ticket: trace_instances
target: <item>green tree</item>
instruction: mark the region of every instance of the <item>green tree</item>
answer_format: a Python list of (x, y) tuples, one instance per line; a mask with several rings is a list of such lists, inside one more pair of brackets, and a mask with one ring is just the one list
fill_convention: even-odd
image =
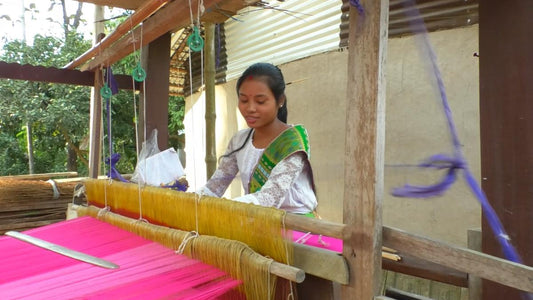
[[(77, 170), (77, 157), (84, 158), (79, 149), (79, 143), (86, 135), (88, 119), (88, 105), (90, 92), (89, 88), (40, 82), (32, 82), (13, 80), (1, 80), (0, 85), (0, 115), (3, 128), (8, 136), (12, 136), (11, 140), (6, 137), (6, 142), (14, 143), (15, 137), (18, 143), (28, 136), (24, 131), (26, 124), (32, 124), (32, 142), (36, 144), (33, 151), (36, 159), (35, 169), (38, 173), (69, 170)], [(34, 38), (33, 46), (29, 46), (20, 41), (13, 41), (6, 44), (2, 55), (0, 59), (7, 62), (46, 66), (58, 66), (66, 64), (68, 60), (63, 53), (64, 48), (67, 53), (72, 52), (74, 47), (78, 47), (78, 52), (83, 53), (91, 45), (88, 41), (80, 44), (80, 35), (72, 34), (65, 43), (53, 37), (44, 37), (39, 35)], [(15, 166), (2, 171), (3, 175), (11, 174), (15, 170), (19, 171), (21, 163), (26, 165), (26, 161), (11, 161)], [(11, 156), (20, 159), (20, 155)]]
[[(66, 171), (76, 171), (83, 176), (87, 175), (87, 148), (81, 146), (88, 143), (90, 88), (71, 85), (21, 81), (0, 79), (0, 163), (3, 167), (0, 171), (0, 175), (25, 174), (28, 167), (27, 147), (28, 133), (31, 133), (31, 141), (36, 145), (31, 153), (35, 153), (35, 173)], [(60, 68), (89, 49), (92, 44), (75, 31), (76, 14), (67, 18), (68, 22), (64, 20), (66, 37), (63, 41), (55, 37), (35, 36), (33, 45), (29, 46), (22, 41), (11, 41), (5, 44), (0, 54), (0, 61)], [(121, 91), (109, 99), (111, 103), (111, 123), (113, 152), (121, 154), (121, 159), (117, 167), (121, 173), (132, 173), (137, 161), (136, 152), (135, 116), (134, 107), (139, 107), (138, 95), (131, 91)], [(183, 148), (183, 132), (184, 98), (171, 96), (169, 118), (170, 145), (176, 148)], [(134, 53), (111, 66), (114, 74), (130, 74), (138, 60), (138, 53)], [(104, 119), (104, 156), (109, 156), (109, 140), (107, 119)], [(106, 27), (111, 31), (127, 16), (106, 22)], [(64, 1), (51, 1), (52, 5), (61, 5)], [(31, 124), (32, 131), (28, 130), (26, 124)], [(108, 113), (104, 109), (104, 117)]]

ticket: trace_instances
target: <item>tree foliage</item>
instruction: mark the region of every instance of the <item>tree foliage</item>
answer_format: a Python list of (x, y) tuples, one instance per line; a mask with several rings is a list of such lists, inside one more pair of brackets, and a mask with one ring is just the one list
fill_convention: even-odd
[[(77, 171), (82, 176), (87, 176), (89, 127), (90, 87), (40, 82), (0, 79), (0, 166), (0, 175), (14, 175), (27, 173), (28, 166), (25, 124), (31, 124), (34, 147), (35, 173)], [(55, 37), (36, 35), (33, 40), (33, 45), (29, 46), (24, 41), (14, 40), (5, 44), (0, 52), (0, 61), (60, 68), (81, 55), (91, 47), (91, 42), (75, 31), (81, 19), (81, 11), (68, 16), (64, 10), (64, 25), (66, 37), (62, 40)], [(117, 167), (121, 173), (132, 173), (135, 167), (137, 156), (135, 128), (136, 124), (134, 107), (139, 108), (139, 96), (131, 91), (121, 91), (109, 98), (111, 113), (111, 128), (104, 117), (103, 156), (110, 156), (109, 142), (111, 139), (113, 152), (121, 154), (121, 159)], [(184, 98), (171, 97), (169, 104), (169, 133), (183, 133)], [(133, 53), (112, 66), (113, 74), (130, 74), (138, 60), (138, 53)], [(172, 147), (183, 148), (182, 138), (175, 139), (169, 138)], [(123, 20), (113, 19), (105, 24), (110, 31)], [(103, 99), (103, 116), (107, 117), (106, 99)], [(51, 1), (51, 5), (64, 5), (64, 1)]]
[[(0, 126), (2, 126), (3, 143), (14, 145), (17, 143), (18, 147), (5, 150), (0, 161), (6, 161), (3, 165), (8, 167), (0, 171), (2, 175), (19, 174), (26, 170), (27, 160), (25, 149), (26, 132), (24, 126), (28, 123), (32, 125), (35, 161), (35, 173), (65, 171), (67, 167), (66, 163), (69, 149), (77, 149), (80, 143), (86, 135), (88, 121), (90, 89), (86, 87), (14, 80), (0, 80)], [(72, 52), (74, 47), (78, 47), (78, 52), (82, 53), (90, 47), (90, 42), (80, 43), (81, 37), (73, 32), (64, 42), (54, 37), (36, 36), (31, 47), (20, 41), (13, 41), (6, 44), (0, 60), (7, 62), (54, 67), (65, 65), (68, 61), (62, 52)], [(17, 154), (9, 153), (18, 148)]]

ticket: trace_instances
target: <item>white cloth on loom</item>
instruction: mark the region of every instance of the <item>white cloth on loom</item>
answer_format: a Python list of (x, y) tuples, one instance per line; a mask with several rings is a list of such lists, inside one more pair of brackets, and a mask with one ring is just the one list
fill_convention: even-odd
[[(218, 168), (205, 185), (196, 193), (217, 197), (221, 197), (239, 172), (246, 195), (232, 199), (236, 201), (281, 209), (292, 213), (303, 214), (311, 212), (317, 207), (317, 200), (311, 184), (311, 169), (304, 152), (298, 152), (288, 156), (276, 165), (271, 172), (269, 178), (260, 191), (249, 194), (249, 183), (253, 172), (265, 149), (254, 148), (251, 137), (242, 149), (226, 157), (222, 157)], [(226, 154), (240, 147), (244, 142), (249, 132), (248, 128), (236, 133), (229, 143)]]

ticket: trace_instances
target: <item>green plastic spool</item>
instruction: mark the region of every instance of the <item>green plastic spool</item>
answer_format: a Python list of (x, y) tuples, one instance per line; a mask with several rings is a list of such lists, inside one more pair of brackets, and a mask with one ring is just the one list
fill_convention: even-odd
[(192, 34), (188, 37), (187, 44), (189, 47), (193, 52), (198, 52), (202, 50), (204, 45), (204, 41), (203, 39), (200, 35), (199, 30), (197, 26), (195, 26), (194, 25)]
[(135, 81), (140, 82), (144, 81), (146, 78), (146, 73), (144, 69), (142, 68), (140, 63), (139, 62), (135, 68), (134, 68), (132, 72), (132, 76)]
[(100, 93), (102, 97), (107, 99), (111, 98), (112, 94), (112, 91), (110, 87), (106, 84), (100, 89)]

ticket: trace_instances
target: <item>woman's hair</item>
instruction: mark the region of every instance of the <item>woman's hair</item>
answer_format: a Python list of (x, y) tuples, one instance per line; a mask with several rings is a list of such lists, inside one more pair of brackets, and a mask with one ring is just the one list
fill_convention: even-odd
[(237, 82), (236, 89), (238, 94), (242, 84), (246, 79), (251, 78), (265, 82), (273, 94), (277, 104), (284, 101), (283, 107), (278, 108), (278, 113), (277, 115), (278, 119), (285, 123), (287, 122), (287, 117), (288, 113), (287, 108), (287, 98), (285, 94), (285, 83), (283, 75), (279, 68), (269, 63), (255, 63), (247, 68), (240, 77)]
[[(282, 72), (278, 67), (268, 63), (255, 63), (247, 68), (240, 77), (237, 82), (236, 89), (238, 95), (240, 87), (246, 79), (251, 78), (264, 81), (272, 92), (278, 105), (283, 99), (284, 101), (283, 106), (278, 108), (277, 118), (281, 121), (285, 123), (287, 122), (287, 117), (288, 113), (287, 108), (287, 98), (285, 94), (285, 83)], [(229, 153), (221, 156), (219, 159), (230, 156), (232, 154), (241, 150), (246, 144), (250, 138), (253, 131), (254, 130), (250, 128), (246, 138), (241, 146)]]

